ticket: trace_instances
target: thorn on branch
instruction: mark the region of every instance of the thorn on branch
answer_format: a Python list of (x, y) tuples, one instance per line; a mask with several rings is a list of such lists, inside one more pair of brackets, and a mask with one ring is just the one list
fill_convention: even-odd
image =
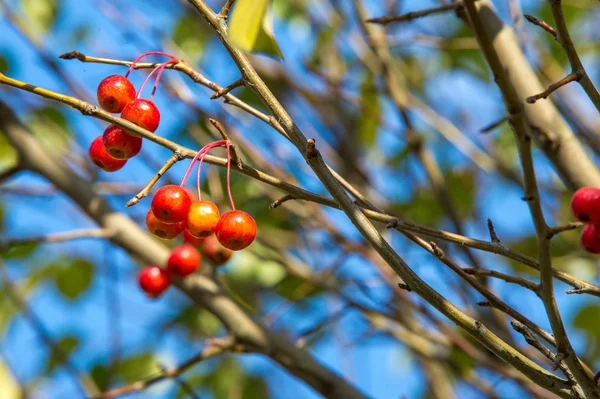
[(540, 93), (526, 98), (527, 103), (534, 104), (537, 100), (541, 99), (545, 99), (549, 97), (552, 93), (561, 87), (571, 82), (580, 80), (582, 76), (578, 73), (574, 72), (569, 74), (565, 77), (557, 82), (550, 85), (547, 89)]
[(76, 50), (72, 50), (74, 51), (64, 53), (58, 56), (58, 58), (68, 60), (74, 59), (78, 59), (80, 61), (85, 61), (86, 57), (85, 55), (80, 52)]
[(227, 86), (220, 89), (211, 95), (210, 99), (213, 100), (213, 99), (217, 99), (225, 95), (234, 89), (242, 86), (245, 85), (245, 81), (242, 77), (234, 82)]
[(401, 289), (405, 290), (409, 292), (412, 292), (412, 289), (406, 284), (402, 283), (398, 283), (398, 287)]
[(540, 20), (533, 16), (528, 14), (524, 14), (525, 18), (531, 23), (543, 29), (549, 33), (553, 36), (556, 41), (557, 39), (557, 34), (556, 30), (544, 21)]
[(484, 134), (488, 133), (498, 127), (504, 123), (508, 121), (508, 117), (505, 116), (498, 120), (493, 122), (486, 126), (480, 129), (480, 133)]
[(276, 200), (269, 205), (269, 209), (273, 209), (278, 207), (282, 205), (284, 203), (291, 200), (297, 199), (297, 198), (290, 194), (288, 194)]
[(488, 228), (492, 244), (493, 243), (499, 244), (501, 242), (500, 241), (495, 231), (494, 225), (491, 219), (489, 218), (488, 217), (487, 222)]
[(316, 147), (314, 138), (312, 138), (307, 140), (307, 148), (306, 155), (307, 159), (312, 159), (318, 156), (319, 152)]

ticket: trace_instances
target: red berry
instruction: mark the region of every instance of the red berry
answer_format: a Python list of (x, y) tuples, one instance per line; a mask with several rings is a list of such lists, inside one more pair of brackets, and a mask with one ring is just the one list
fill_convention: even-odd
[(206, 237), (213, 234), (219, 220), (220, 213), (217, 207), (214, 203), (207, 201), (199, 201), (192, 204), (189, 210), (186, 221), (186, 226), (190, 234), (198, 238)]
[(215, 230), (216, 237), (223, 246), (232, 250), (240, 250), (245, 248), (253, 242), (256, 236), (256, 232), (257, 228), (256, 223), (250, 215), (239, 210), (225, 212), (220, 218)]
[(586, 225), (582, 231), (581, 238), (580, 242), (582, 247), (588, 252), (596, 254), (600, 254), (600, 238), (596, 229), (595, 225)]
[(119, 113), (124, 109), (126, 105), (135, 99), (136, 95), (136, 91), (134, 86), (126, 77), (119, 75), (111, 75), (102, 80), (97, 89), (97, 97), (99, 105), (105, 110), (112, 113)]
[(183, 222), (169, 224), (161, 221), (155, 217), (151, 210), (149, 210), (146, 217), (146, 224), (149, 231), (154, 235), (160, 238), (165, 239), (171, 239), (179, 235), (185, 228), (185, 223)]
[(600, 223), (600, 189), (591, 187), (584, 187), (574, 192), (571, 202), (571, 208), (574, 216), (583, 223)]
[(109, 154), (106, 150), (103, 143), (103, 136), (97, 136), (91, 144), (89, 150), (89, 156), (93, 163), (103, 170), (108, 172), (112, 172), (116, 171), (120, 169), (126, 164), (127, 160), (122, 160), (116, 159)]
[(229, 249), (222, 246), (215, 235), (210, 235), (212, 236), (207, 237), (202, 244), (202, 249), (204, 254), (209, 261), (213, 266), (219, 266), (225, 263), (230, 259), (233, 254), (233, 251)]
[(103, 143), (106, 150), (113, 158), (124, 160), (131, 158), (138, 154), (142, 146), (142, 138), (128, 134), (121, 128), (110, 124), (104, 132), (103, 137)]
[(139, 284), (143, 291), (151, 298), (157, 298), (170, 286), (170, 280), (167, 272), (156, 266), (145, 266), (139, 274), (138, 279)]
[(189, 244), (185, 244), (174, 249), (173, 250), (167, 262), (167, 271), (177, 276), (184, 277), (194, 272), (201, 264), (202, 259), (200, 254), (196, 248)]
[(159, 189), (152, 199), (151, 206), (152, 211), (156, 217), (163, 222), (168, 223), (175, 223), (183, 221), (186, 219), (191, 205), (191, 200), (186, 190), (176, 185), (167, 185)]
[(197, 247), (202, 245), (206, 238), (202, 238), (194, 237), (186, 228), (183, 233), (184, 241), (192, 245), (197, 246)]
[(155, 104), (148, 100), (137, 98), (126, 105), (122, 112), (121, 117), (149, 131), (154, 132), (158, 127), (160, 120), (160, 113)]

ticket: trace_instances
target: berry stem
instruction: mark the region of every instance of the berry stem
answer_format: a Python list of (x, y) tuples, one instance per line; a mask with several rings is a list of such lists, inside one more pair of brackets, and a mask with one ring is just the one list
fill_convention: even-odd
[(143, 58), (150, 55), (159, 55), (169, 57), (172, 59), (176, 59), (176, 57), (170, 54), (162, 52), (156, 51), (152, 51), (154, 52), (147, 52), (139, 56), (133, 61), (128, 70), (124, 76), (128, 77), (131, 72), (135, 67), (136, 63), (140, 61)]
[(231, 159), (231, 144), (229, 140), (227, 140), (225, 144), (226, 145), (227, 153), (227, 188), (231, 207), (235, 212), (235, 207), (231, 191), (230, 179)]
[(184, 176), (180, 185), (182, 187), (184, 187), (196, 161), (204, 154), (208, 152), (211, 149), (220, 146), (226, 146), (226, 140), (221, 140), (219, 141), (211, 142), (198, 151), (198, 152), (192, 160)]
[[(161, 73), (165, 66), (171, 63), (178, 62), (178, 60), (176, 59), (172, 59), (161, 64), (154, 68), (146, 78), (142, 84), (138, 92), (137, 97), (138, 98), (140, 97), (146, 85), (153, 75), (158, 71), (159, 75), (158, 74), (159, 77)], [(150, 100), (152, 100), (152, 98), (156, 89), (157, 82), (155, 82), (155, 85), (151, 95)]]
[(149, 100), (152, 101), (153, 98), (156, 91), (161, 78), (161, 76), (165, 68), (168, 64), (175, 63), (179, 62), (179, 59), (174, 59), (166, 62), (162, 64), (162, 66), (158, 72)]
[(197, 188), (197, 192), (199, 201), (201, 201), (201, 187), (200, 183), (201, 171), (202, 164), (203, 162), (207, 151), (205, 151), (201, 157), (198, 164), (197, 177), (197, 182), (196, 180)]

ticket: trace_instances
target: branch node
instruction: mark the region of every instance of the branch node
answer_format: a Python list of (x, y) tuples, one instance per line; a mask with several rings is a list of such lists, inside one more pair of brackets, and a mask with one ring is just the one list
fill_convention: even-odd
[(398, 283), (398, 287), (401, 289), (405, 290), (409, 292), (412, 292), (412, 290), (407, 284), (403, 283)]
[(430, 240), (430, 245), (433, 253), (437, 258), (442, 259), (446, 256), (445, 255), (443, 251), (435, 242), (431, 241)]
[(312, 159), (318, 156), (319, 152), (316, 147), (314, 138), (312, 138), (307, 140), (307, 146), (306, 155), (307, 159)]
[(387, 223), (386, 228), (387, 229), (394, 229), (398, 227), (399, 221), (397, 218), (393, 218)]
[(242, 77), (234, 82), (227, 86), (220, 89), (211, 95), (210, 99), (213, 100), (213, 99), (217, 99), (227, 94), (234, 89), (239, 87), (245, 85), (245, 81)]

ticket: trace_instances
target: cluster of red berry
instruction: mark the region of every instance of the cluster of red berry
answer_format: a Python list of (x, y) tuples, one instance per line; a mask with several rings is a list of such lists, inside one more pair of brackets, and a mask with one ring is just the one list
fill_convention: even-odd
[[(201, 149), (192, 160), (179, 186), (169, 185), (160, 188), (151, 201), (151, 207), (146, 216), (146, 224), (149, 232), (162, 239), (173, 239), (182, 233), (186, 244), (173, 249), (165, 269), (155, 266), (146, 266), (139, 275), (139, 285), (150, 297), (157, 297), (170, 286), (170, 275), (184, 277), (192, 273), (201, 266), (202, 257), (197, 248), (201, 248), (208, 260), (215, 266), (221, 265), (229, 259), (234, 251), (241, 250), (249, 246), (256, 237), (256, 223), (250, 215), (235, 208), (230, 186), (231, 154), (231, 144), (228, 139), (210, 143)], [(97, 92), (99, 105), (107, 111), (114, 113), (121, 112), (121, 117), (153, 133), (159, 125), (160, 113), (152, 101), (162, 73), (166, 66), (179, 61), (174, 56), (160, 52), (148, 52), (140, 56), (133, 62), (124, 76), (114, 75), (107, 77), (100, 84)], [(99, 168), (110, 172), (118, 170), (132, 157), (138, 154), (142, 145), (142, 138), (131, 132), (111, 124), (101, 136), (97, 137), (90, 146), (89, 153), (91, 159)], [(221, 214), (217, 206), (211, 201), (202, 201), (200, 186), (201, 166), (209, 150), (223, 146), (227, 151), (227, 189), (232, 210)], [(171, 59), (155, 67), (143, 83), (137, 95), (134, 87), (127, 77), (141, 59), (149, 55), (163, 55)], [(197, 182), (198, 201), (193, 201), (185, 187), (188, 177), (198, 161)], [(157, 74), (154, 86), (149, 101), (139, 98), (146, 84), (155, 73)]]
[(576, 191), (572, 197), (571, 208), (574, 216), (580, 221), (586, 224), (582, 232), (580, 242), (582, 247), (588, 252), (596, 254), (600, 254), (600, 188), (585, 187)]
[[(161, 52), (149, 52), (139, 56), (131, 65), (125, 75), (112, 75), (102, 80), (97, 89), (97, 97), (99, 105), (105, 110), (112, 113), (121, 113), (121, 117), (153, 133), (158, 127), (160, 120), (160, 112), (152, 100), (158, 86), (162, 72), (167, 65), (178, 62), (178, 59), (171, 55)], [(89, 156), (93, 163), (105, 171), (113, 172), (122, 168), (128, 160), (138, 154), (142, 146), (142, 138), (131, 132), (114, 125), (109, 125), (102, 135), (95, 138), (89, 149)], [(143, 58), (150, 55), (160, 55), (169, 57), (170, 59), (154, 68), (145, 80), (137, 93), (135, 87), (128, 78), (137, 63)], [(152, 92), (149, 100), (139, 98), (149, 80), (155, 74), (157, 74)]]

